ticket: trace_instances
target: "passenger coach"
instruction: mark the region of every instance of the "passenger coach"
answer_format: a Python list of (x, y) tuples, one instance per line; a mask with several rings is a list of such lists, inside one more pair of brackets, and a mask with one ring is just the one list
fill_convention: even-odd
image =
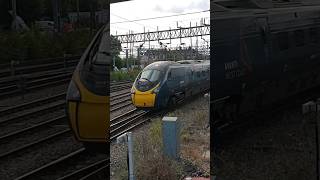
[(210, 79), (210, 71), (209, 73), (210, 66), (209, 61), (198, 60), (186, 60), (177, 62), (169, 61), (161, 61), (155, 62), (151, 64), (144, 68), (142, 72), (138, 75), (135, 81), (131, 90), (131, 94), (132, 102), (137, 108), (152, 109), (161, 109), (167, 107), (171, 107), (184, 100), (187, 98), (205, 91), (209, 91)]

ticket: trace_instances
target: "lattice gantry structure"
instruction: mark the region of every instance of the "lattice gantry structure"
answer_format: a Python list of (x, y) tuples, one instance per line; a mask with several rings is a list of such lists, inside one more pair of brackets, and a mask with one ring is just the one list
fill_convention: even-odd
[(210, 35), (210, 25), (203, 25), (201, 26), (187, 27), (183, 27), (179, 28), (166, 30), (156, 31), (150, 32), (136, 33), (121, 35), (115, 35), (120, 42), (123, 43), (147, 42), (150, 41), (168, 40), (173, 39), (187, 38), (191, 37), (202, 36)]

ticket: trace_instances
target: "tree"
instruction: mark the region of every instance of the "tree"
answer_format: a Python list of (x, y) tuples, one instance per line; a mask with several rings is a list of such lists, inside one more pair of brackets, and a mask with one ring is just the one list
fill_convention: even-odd
[(120, 41), (115, 37), (116, 36), (111, 35), (111, 55), (119, 55), (122, 50)]
[(119, 70), (122, 66), (123, 68), (123, 64), (120, 57), (119, 58), (120, 53), (122, 50), (120, 41), (114, 36), (112, 34), (110, 38), (111, 40), (111, 49), (110, 49), (112, 60), (115, 60), (115, 64)]
[(122, 60), (119, 56), (114, 56), (114, 59), (113, 59), (115, 62), (115, 66), (119, 69), (123, 67), (124, 67), (124, 62)]

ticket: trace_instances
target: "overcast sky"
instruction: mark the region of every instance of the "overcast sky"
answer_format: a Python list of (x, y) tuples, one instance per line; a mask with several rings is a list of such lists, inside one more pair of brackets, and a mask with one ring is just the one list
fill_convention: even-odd
[[(166, 30), (170, 28), (177, 28), (177, 22), (180, 27), (189, 27), (191, 22), (192, 26), (199, 25), (201, 18), (205, 18), (205, 23), (209, 25), (209, 19), (210, 15), (209, 11), (190, 15), (176, 16), (168, 18), (162, 18), (150, 20), (146, 20), (126, 23), (116, 23), (130, 20), (143, 19), (148, 18), (173, 15), (180, 14), (189, 13), (202, 11), (210, 9), (210, 0), (133, 0), (131, 1), (116, 3), (111, 4), (110, 22), (110, 31), (112, 35), (119, 34), (125, 34), (129, 32), (129, 30), (133, 31), (136, 33), (144, 31), (144, 26), (146, 31), (157, 31), (157, 25), (159, 30)], [(190, 38), (182, 39), (186, 45), (190, 44)], [(172, 46), (176, 46), (177, 42), (179, 45), (179, 40), (172, 42)], [(195, 42), (195, 38), (192, 39), (193, 43)], [(204, 38), (209, 40), (209, 37)]]

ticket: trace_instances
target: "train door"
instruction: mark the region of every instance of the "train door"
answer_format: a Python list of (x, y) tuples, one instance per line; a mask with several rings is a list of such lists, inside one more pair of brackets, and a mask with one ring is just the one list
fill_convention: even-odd
[(256, 20), (259, 35), (262, 49), (260, 51), (263, 56), (256, 56), (256, 58), (263, 58), (259, 65), (256, 67), (257, 71), (256, 78), (257, 76), (260, 83), (255, 91), (256, 93), (256, 108), (261, 108), (263, 105), (268, 104), (272, 101), (273, 98), (277, 96), (277, 94), (272, 94), (273, 88), (275, 88), (274, 85), (277, 80), (280, 76), (279, 71), (276, 67), (280, 67), (279, 65), (280, 61), (275, 61), (273, 57), (273, 46), (268, 19), (268, 17), (258, 17)]
[(270, 33), (268, 23), (267, 17), (258, 17), (257, 20), (256, 19), (259, 29), (259, 31), (263, 48), (264, 56), (264, 62), (269, 62), (271, 57), (270, 58), (271, 51), (270, 53), (271, 48)]
[(167, 81), (168, 86), (170, 94), (175, 96), (179, 96), (183, 94), (184, 94), (185, 88), (186, 88), (185, 75), (185, 71), (183, 67), (171, 67), (168, 72)]

